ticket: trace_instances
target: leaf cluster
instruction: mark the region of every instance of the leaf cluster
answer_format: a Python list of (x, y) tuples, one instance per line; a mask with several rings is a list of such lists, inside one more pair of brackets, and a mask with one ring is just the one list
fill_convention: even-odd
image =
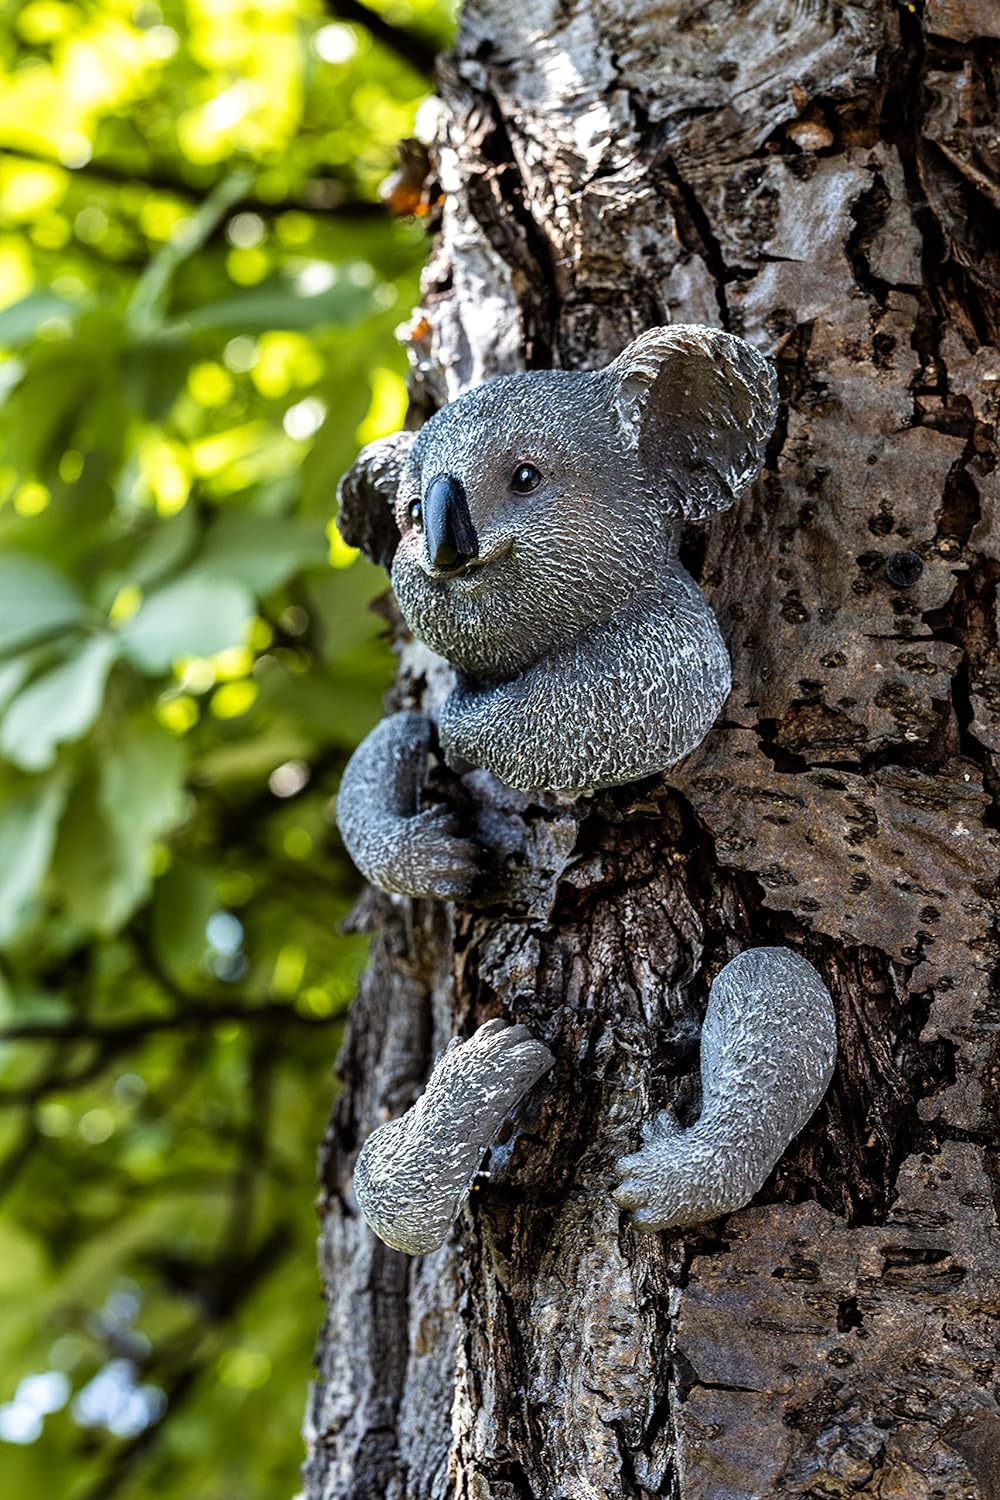
[(0, 1345), (0, 1480), (6, 1494), (57, 1493), (71, 1500), (282, 1498), (294, 1491), (300, 1417), (320, 1302), (313, 1264), (312, 1157), (326, 1119), (341, 1020), (365, 959), (366, 941), (342, 929), (357, 888), (332, 819), (344, 759), (378, 717), (392, 662), (373, 601), (385, 581), (342, 542), (333, 523), (335, 483), (362, 443), (396, 427), (405, 412), (405, 365), (393, 332), (414, 301), (427, 242), (420, 221), (393, 219), (378, 194), (428, 89), (427, 54), (446, 40), (450, 17), (440, 0), (398, 0), (388, 9), (282, 0), (247, 7), (145, 0), (27, 0), (0, 20), (0, 754)]

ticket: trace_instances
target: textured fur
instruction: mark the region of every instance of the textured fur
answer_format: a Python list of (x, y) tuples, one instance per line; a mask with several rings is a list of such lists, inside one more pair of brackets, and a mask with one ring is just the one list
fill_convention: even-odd
[(421, 789), (426, 773), (432, 726), (425, 715), (405, 711), (384, 719), (359, 747), (344, 772), (337, 804), (337, 816), (342, 839), (355, 864), (372, 883), (391, 893), (418, 896), (432, 892), (440, 898), (454, 898), (468, 892), (477, 873), (476, 846), (458, 836), (455, 817), (443, 806), (421, 810)]
[(631, 1210), (638, 1225), (653, 1229), (694, 1224), (741, 1207), (759, 1190), (788, 1145), (806, 1124), (830, 1082), (836, 1062), (836, 1025), (830, 996), (813, 966), (786, 948), (756, 948), (739, 955), (722, 970), (712, 985), (701, 1038), (702, 1111), (695, 1125), (686, 1131), (664, 1110), (643, 1127), (643, 1149), (619, 1160), (615, 1168), (623, 1180), (615, 1196), (621, 1207)]
[[(644, 777), (674, 764), (704, 738), (730, 690), (730, 665), (712, 611), (676, 556), (680, 522), (726, 508), (760, 467), (777, 406), (771, 367), (742, 341), (714, 330), (680, 327), (652, 330), (633, 343), (607, 370), (590, 373), (543, 371), (502, 377), (468, 393), (434, 415), (418, 435), (400, 434), (366, 448), (341, 488), (341, 526), (347, 538), (390, 567), (394, 592), (411, 631), (460, 670), (459, 685), (440, 718), (441, 742), (449, 764), (485, 767), (516, 788), (575, 794)], [(410, 511), (440, 474), (452, 475), (464, 486), (480, 547), (476, 563), (456, 576), (435, 569)], [(521, 461), (537, 465), (543, 481), (530, 496), (512, 493), (508, 478)], [(399, 532), (394, 552), (383, 536), (390, 506)]]
[(482, 1159), (506, 1115), (554, 1062), (551, 1052), (522, 1027), (494, 1019), (482, 1025), (468, 1041), (453, 1040), (438, 1061), (421, 1097), (402, 1117), (379, 1126), (367, 1139), (354, 1168), (355, 1195), (369, 1226), (388, 1245), (415, 1255), (439, 1248), (466, 1199)]
[[(438, 727), (444, 757), (453, 769), (484, 768), (515, 789), (574, 795), (660, 773), (694, 749), (708, 733), (730, 690), (730, 663), (712, 611), (677, 556), (681, 522), (725, 510), (759, 470), (777, 410), (771, 366), (743, 341), (712, 329), (682, 326), (649, 330), (599, 372), (541, 371), (502, 377), (467, 393), (431, 417), (419, 434), (401, 433), (365, 449), (341, 486), (341, 530), (391, 571), (394, 594), (412, 632), (456, 667), (456, 684), (440, 711)], [(646, 1228), (698, 1222), (746, 1203), (821, 1100), (836, 1055), (833, 1004), (815, 969), (787, 949), (758, 949), (734, 959), (713, 986), (702, 1042), (704, 1109), (691, 1131), (662, 1114), (646, 1129), (644, 1149), (620, 1163), (619, 1201)], [(424, 1096), (405, 1117), (377, 1131), (360, 1157), (358, 1195), (370, 1224), (391, 1243), (412, 1250), (439, 1243), (469, 1187), (474, 1151), (484, 1152), (503, 1115), (503, 1068), (509, 1065), (510, 1103), (531, 1085), (508, 1034), (486, 1083), (472, 1042), (440, 1063)], [(337, 813), (346, 846), (368, 878), (390, 892), (452, 898), (470, 893), (478, 872), (475, 849), (443, 809), (420, 810), (420, 795), (432, 732), (426, 717), (408, 712), (385, 720), (357, 751), (344, 774)], [(433, 535), (462, 543), (443, 550), (424, 533), (420, 508), (431, 504)], [(522, 493), (515, 475), (527, 464), (538, 476)]]

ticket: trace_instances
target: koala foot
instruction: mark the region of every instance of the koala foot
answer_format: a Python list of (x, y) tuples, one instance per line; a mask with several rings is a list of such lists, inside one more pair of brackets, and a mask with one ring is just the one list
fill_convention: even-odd
[(454, 814), (441, 806), (420, 811), (421, 788), (425, 778), (431, 734), (430, 720), (421, 713), (402, 712), (383, 720), (359, 746), (345, 769), (337, 802), (337, 818), (344, 844), (357, 867), (374, 884), (389, 893), (454, 900), (469, 896), (479, 873), (481, 852), (472, 840), (460, 836)]
[(453, 1040), (435, 1065), (424, 1093), (402, 1117), (379, 1126), (369, 1137), (358, 1156), (354, 1173), (355, 1195), (369, 1228), (390, 1247), (412, 1254), (428, 1253), (443, 1244), (471, 1189), (478, 1167), (505, 1117), (554, 1062), (551, 1052), (522, 1026), (496, 1019), (483, 1024), (469, 1040)]
[(832, 1000), (817, 971), (804, 959), (785, 948), (758, 948), (739, 955), (720, 972), (711, 989), (701, 1042), (702, 1112), (694, 1126), (686, 1130), (665, 1110), (642, 1126), (643, 1147), (636, 1153), (619, 1159), (615, 1168), (622, 1181), (614, 1196), (620, 1208), (631, 1210), (636, 1224), (650, 1230), (701, 1223), (744, 1206), (760, 1188), (787, 1147), (813, 1114), (827, 1088), (836, 1063), (836, 1023)]

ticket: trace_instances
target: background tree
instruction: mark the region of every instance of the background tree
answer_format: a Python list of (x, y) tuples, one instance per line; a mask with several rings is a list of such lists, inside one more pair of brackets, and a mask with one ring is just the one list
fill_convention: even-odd
[[(494, 810), (520, 831), (528, 852), (520, 891), (468, 910), (366, 896), (358, 921), (379, 934), (341, 1063), (345, 1087), (326, 1143), (324, 1265), (330, 1307), (311, 1412), (307, 1493), (316, 1500), (458, 1495), (493, 1500), (815, 1496), (996, 1497), (1000, 1492), (996, 1311), (998, 1294), (995, 936), (1000, 689), (996, 609), (1000, 538), (994, 477), (1000, 224), (996, 143), (1000, 24), (994, 7), (968, 0), (783, 4), (471, 1), (441, 73), (443, 226), (410, 342), (417, 416), (485, 377), (522, 366), (598, 367), (643, 327), (670, 320), (719, 324), (745, 336), (777, 361), (784, 404), (764, 477), (731, 515), (687, 537), (685, 552), (728, 636), (736, 684), (723, 718), (700, 751), (673, 775), (566, 808), (514, 798), (484, 776), (440, 785), (470, 815)], [(642, 1237), (614, 1209), (612, 1164), (655, 1106), (693, 1107), (697, 1025), (711, 977), (738, 949), (787, 942), (820, 966), (839, 1004), (841, 1065), (826, 1103), (751, 1208), (698, 1232)], [(371, 1125), (410, 1102), (445, 1038), (503, 1010), (547, 1039), (560, 1060), (442, 1252), (410, 1261), (374, 1242), (351, 1203), (349, 1167)], [(428, 657), (403, 643), (394, 704), (419, 702), (428, 682)]]
[(81, 1499), (286, 1500), (297, 1484), (302, 1408), (316, 1326), (315, 1149), (327, 1114), (342, 1011), (355, 988), (368, 941), (338, 931), (358, 883), (331, 830), (331, 800), (346, 753), (377, 718), (391, 668), (382, 622), (364, 607), (385, 583), (327, 530), (336, 478), (364, 439), (395, 428), (405, 412), (404, 359), (392, 331), (413, 303), (427, 235), (405, 172), (390, 185), (395, 221), (378, 195), (427, 88), (431, 59), (450, 29), (434, 1), (394, 4), (390, 19), (359, 5), (277, 0), (261, 5), (30, 2), (6, 7), (0, 25), (0, 1221), (0, 1491)]

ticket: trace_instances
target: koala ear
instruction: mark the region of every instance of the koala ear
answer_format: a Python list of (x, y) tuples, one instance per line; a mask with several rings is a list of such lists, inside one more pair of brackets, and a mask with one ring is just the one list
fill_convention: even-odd
[(667, 501), (672, 515), (699, 520), (730, 507), (740, 491), (758, 474), (777, 415), (776, 379), (770, 363), (740, 337), (698, 325), (677, 325), (650, 329), (630, 344), (605, 371), (613, 384), (615, 411), (627, 445), (637, 456), (652, 485)]
[(350, 470), (343, 476), (338, 487), (338, 527), (346, 542), (361, 549), (370, 560), (389, 570), (401, 537), (394, 513), (396, 495), (416, 434), (407, 430), (366, 445)]

